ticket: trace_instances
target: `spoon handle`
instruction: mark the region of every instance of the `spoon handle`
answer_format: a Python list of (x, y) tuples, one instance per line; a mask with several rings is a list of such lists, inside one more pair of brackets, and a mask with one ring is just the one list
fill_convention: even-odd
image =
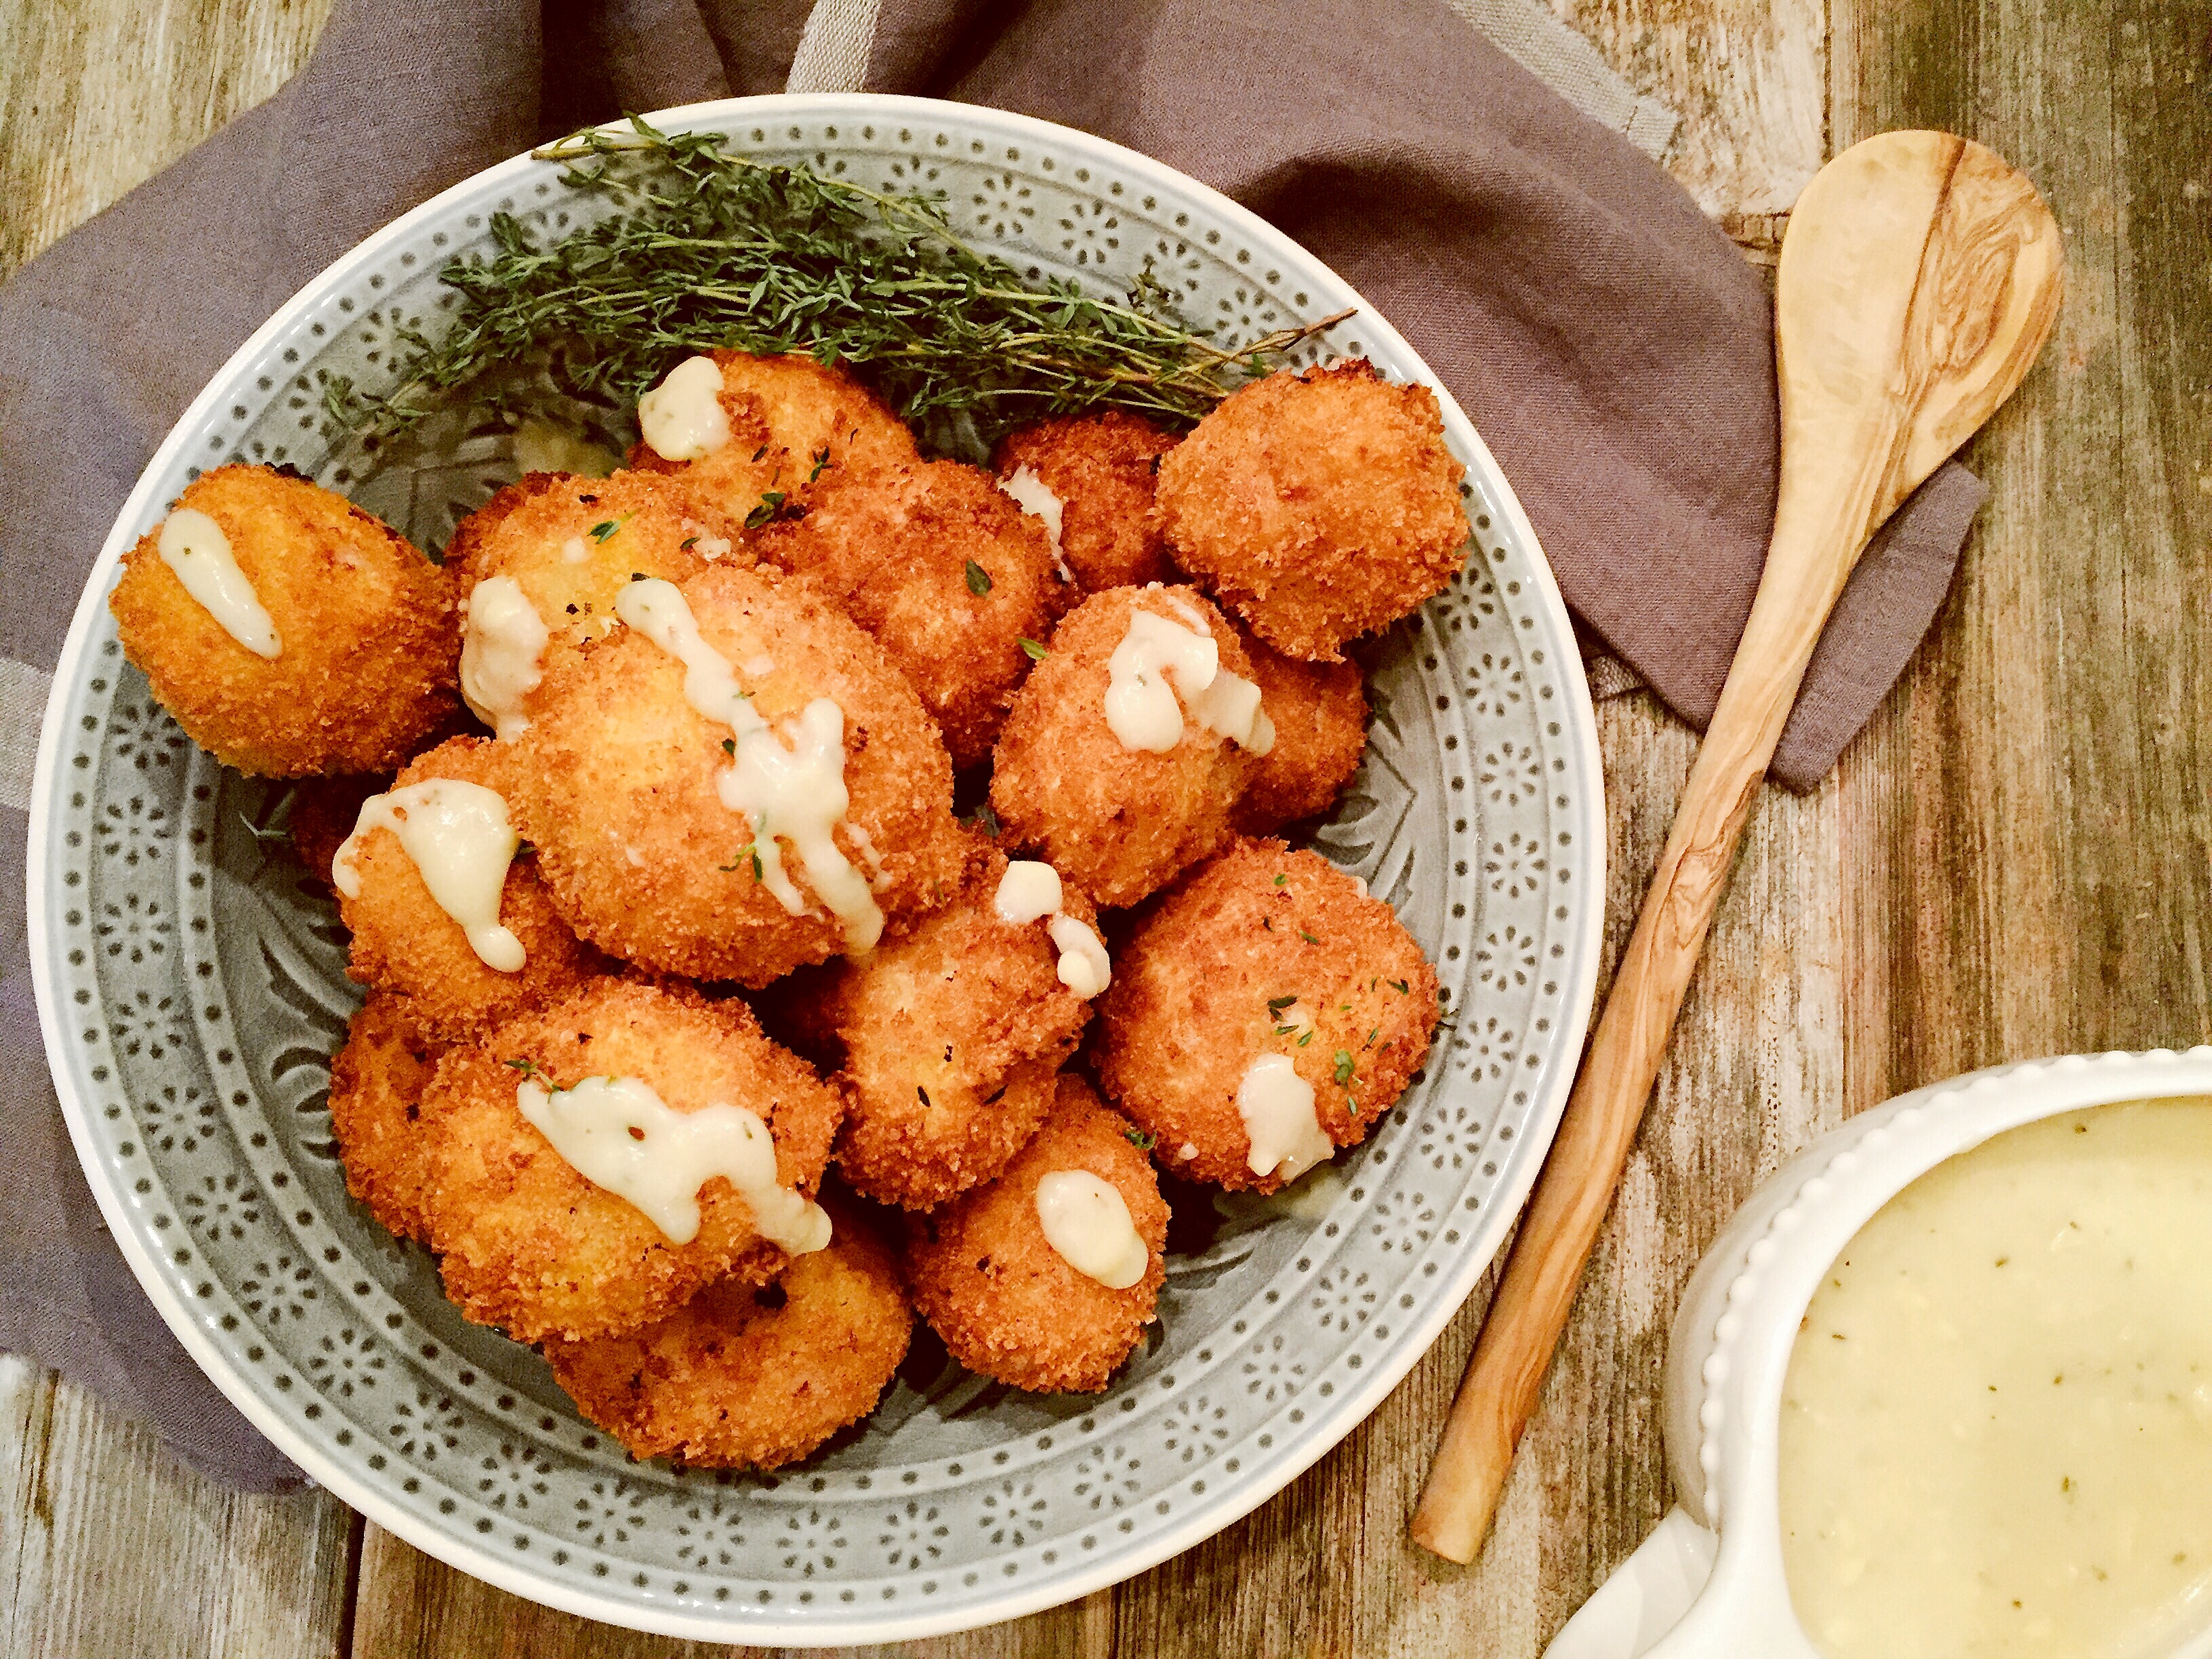
[(1459, 1390), (1411, 1529), (1415, 1542), (1455, 1562), (1470, 1561), (1482, 1541), (1635, 1137), (1759, 786), (1766, 771), (1823, 623), (1866, 538), (1865, 503), (1830, 497), (1815, 514), (1791, 513), (1785, 501), (1758, 596), (1640, 913)]

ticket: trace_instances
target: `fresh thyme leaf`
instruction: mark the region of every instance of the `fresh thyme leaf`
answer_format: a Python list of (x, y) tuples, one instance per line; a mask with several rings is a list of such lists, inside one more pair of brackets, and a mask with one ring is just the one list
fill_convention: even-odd
[(748, 530), (761, 528), (775, 519), (786, 499), (783, 492), (770, 490), (763, 492), (757, 505), (749, 512), (744, 522), (744, 527)]
[(1278, 874), (1273, 879), (1273, 885), (1279, 888), (1286, 884), (1288, 878), (1286, 874)]
[[(623, 520), (611, 520), (599, 522), (592, 526), (589, 533), (597, 543), (603, 544), (613, 536), (620, 527)], [(624, 520), (629, 515), (624, 514)]]
[(453, 260), (440, 275), (459, 299), (439, 337), (404, 330), (392, 391), (364, 395), (342, 375), (325, 380), (325, 407), (343, 429), (382, 439), (459, 401), (520, 413), (533, 398), (550, 411), (574, 402), (627, 410), (684, 355), (724, 346), (763, 355), (807, 350), (823, 364), (849, 363), (875, 385), (908, 423), (986, 446), (1015, 425), (1109, 406), (1186, 427), (1243, 381), (1279, 368), (1290, 349), (1352, 313), (1225, 346), (1196, 333), (1173, 313), (1170, 286), (1147, 264), (1131, 276), (1125, 298), (1103, 299), (1065, 277), (1033, 281), (1004, 261), (967, 245), (952, 228), (942, 193), (895, 193), (730, 153), (715, 133), (663, 134), (633, 116), (628, 131), (590, 128), (536, 152), (564, 165), (562, 183), (609, 210), (557, 240), (544, 240), (510, 213), (490, 216), (491, 253)]
[(1023, 636), (1018, 638), (1018, 643), (1022, 650), (1034, 661), (1042, 661), (1049, 653), (1048, 647), (1034, 640)]
[(977, 562), (970, 558), (965, 563), (965, 578), (968, 587), (971, 593), (978, 597), (987, 596), (992, 590), (993, 585), (991, 577)]
[(1406, 980), (1391, 980), (1389, 983), (1397, 993), (1402, 995), (1409, 994), (1409, 985)]
[(721, 747), (726, 755), (734, 758), (736, 749), (735, 740), (732, 738), (726, 738), (721, 741)]
[(1158, 1145), (1158, 1136), (1155, 1133), (1131, 1127), (1124, 1131), (1125, 1138), (1140, 1151), (1150, 1152)]
[(694, 548), (700, 538), (697, 535), (692, 535), (685, 538), (679, 544), (679, 550), (689, 550)]
[(1279, 1014), (1298, 1000), (1294, 994), (1282, 996), (1267, 999), (1267, 1005), (1268, 1011), (1271, 1014)]
[(254, 824), (242, 811), (238, 814), (240, 821), (258, 844), (289, 842), (291, 839), (289, 829), (278, 828), (264, 828)]
[(806, 482), (811, 484), (817, 481), (830, 464), (830, 449), (827, 444), (814, 453), (811, 458), (811, 467)]
[(1354, 1073), (1354, 1064), (1352, 1056), (1349, 1051), (1340, 1049), (1334, 1054), (1334, 1079), (1339, 1086), (1346, 1086), (1350, 1081)]
[(1318, 945), (1320, 942), (1316, 936), (1305, 929), (1298, 929), (1297, 933), (1299, 938), (1307, 942)]
[(544, 1075), (533, 1060), (527, 1058), (506, 1060), (502, 1064), (517, 1071), (526, 1078), (541, 1077)]

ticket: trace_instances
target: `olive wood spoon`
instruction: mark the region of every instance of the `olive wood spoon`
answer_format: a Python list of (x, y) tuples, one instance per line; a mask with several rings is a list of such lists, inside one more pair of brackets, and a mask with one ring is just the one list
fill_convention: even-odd
[(1770, 550), (1754, 603), (1666, 845), (1457, 1395), (1411, 1529), (1413, 1540), (1454, 1562), (1471, 1561), (1483, 1540), (1633, 1140), (1753, 802), (1826, 619), (1869, 538), (1905, 498), (1988, 419), (2025, 376), (2051, 329), (2062, 297), (2063, 258), (2058, 226), (2029, 181), (1988, 149), (1946, 133), (1905, 131), (1867, 139), (1833, 160), (1808, 185), (1790, 216), (1777, 270), (1776, 340), (1782, 428), (1779, 498)]

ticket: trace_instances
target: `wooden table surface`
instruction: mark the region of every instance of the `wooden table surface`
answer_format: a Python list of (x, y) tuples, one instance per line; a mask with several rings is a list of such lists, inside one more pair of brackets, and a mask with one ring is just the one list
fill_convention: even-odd
[[(1992, 489), (1948, 607), (1895, 692), (1817, 794), (1762, 799), (1641, 1140), (1485, 1554), (1473, 1568), (1448, 1567), (1407, 1545), (1402, 1528), (1476, 1326), (1480, 1297), (1366, 1425), (1293, 1486), (1215, 1540), (1110, 1591), (1017, 1624), (907, 1649), (939, 1656), (1531, 1655), (1669, 1505), (1660, 1434), (1659, 1376), (1669, 1315), (1696, 1257), (1752, 1185), (1812, 1135), (1894, 1093), (1984, 1064), (2066, 1051), (2196, 1043), (2212, 1036), (2205, 932), (2212, 919), (2212, 632), (2205, 626), (2212, 572), (2212, 4), (2130, 0), (1552, 0), (1633, 82), (1684, 112), (1671, 167), (1754, 260), (1770, 262), (1790, 202), (1827, 153), (1893, 126), (1943, 126), (1991, 144), (2037, 180), (2065, 228), (2071, 292), (2042, 367), (1966, 455)], [(21, 1361), (0, 1358), (0, 1653), (46, 1659), (149, 1656), (665, 1656), (703, 1650), (538, 1609), (437, 1565), (323, 1494), (240, 1498), (179, 1468), (147, 1431)], [(309, 50), (328, 0), (0, 0), (0, 275), (277, 87)], [(1620, 945), (1694, 750), (1692, 736), (1637, 695), (1600, 706), (1610, 812), (1609, 942)]]

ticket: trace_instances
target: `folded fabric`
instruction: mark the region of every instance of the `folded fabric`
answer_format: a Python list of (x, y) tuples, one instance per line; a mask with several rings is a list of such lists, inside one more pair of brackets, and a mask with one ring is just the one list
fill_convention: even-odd
[[(251, 331), (324, 263), (430, 193), (541, 139), (617, 113), (780, 88), (797, 52), (809, 82), (937, 94), (1046, 116), (1133, 145), (1225, 191), (1316, 249), (1412, 339), (1470, 411), (1522, 498), (1579, 617), (1686, 720), (1708, 716), (1759, 575), (1774, 494), (1777, 431), (1768, 302), (1760, 281), (1677, 186), (1620, 132), (1586, 118), (1436, 0), (1306, 0), (1292, 8), (1256, 0), (487, 0), (476, 5), (340, 0), (307, 67), (287, 88), (33, 260), (0, 291), (0, 538), (7, 545), (12, 600), (0, 621), (0, 693), (13, 709), (50, 669), (90, 563), (136, 474), (190, 398)], [(0, 1048), (7, 1108), (31, 1153), (0, 1174), (0, 1346), (27, 1353), (153, 1419), (187, 1459), (241, 1486), (271, 1486), (297, 1478), (184, 1358), (131, 1282), (72, 1161), (40, 1051), (20, 902), (0, 913)], [(1815, 783), (1899, 672), (1941, 600), (1980, 487), (1953, 468), (1925, 487), (1863, 564), (1815, 659), (1776, 772), (1799, 787)], [(22, 892), (26, 799), (15, 768), (0, 807), (0, 855), (12, 893)], [(1650, 137), (1654, 112), (1625, 95), (1626, 125)]]

